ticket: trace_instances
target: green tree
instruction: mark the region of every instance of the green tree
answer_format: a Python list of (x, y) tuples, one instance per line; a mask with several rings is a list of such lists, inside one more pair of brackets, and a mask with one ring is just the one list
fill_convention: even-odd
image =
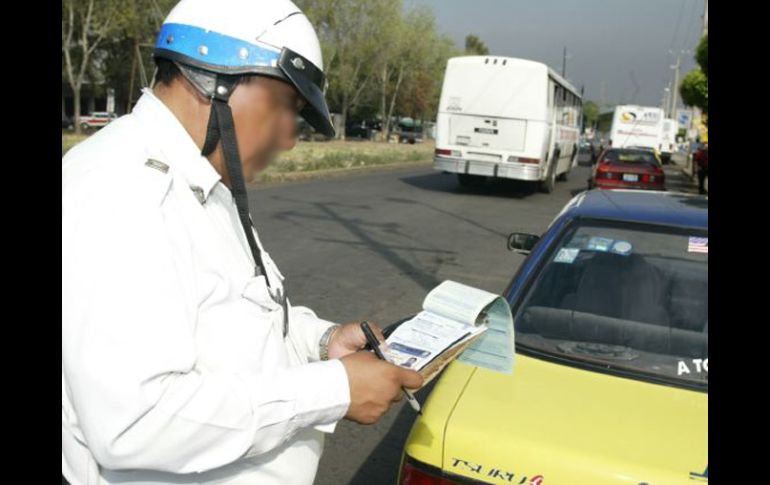
[(698, 64), (705, 75), (708, 79), (708, 35), (703, 36), (696, 49), (695, 59)]
[(398, 112), (409, 116), (415, 119), (434, 119), (437, 111), (441, 88), (448, 58), (462, 55), (451, 39), (446, 36), (436, 34), (430, 38), (430, 46), (429, 53), (419, 71), (408, 78), (402, 89), (402, 93), (399, 97), (397, 106)]
[(708, 113), (708, 83), (705, 74), (699, 68), (691, 71), (685, 76), (680, 85), (680, 94), (685, 105), (690, 106), (695, 106), (701, 109), (704, 113)]
[(390, 130), (390, 114), (408, 66), (407, 50), (409, 43), (413, 41), (411, 25), (403, 18), (401, 1), (396, 9), (388, 12), (389, 16), (385, 20), (389, 27), (382, 31), (382, 45), (373, 61), (379, 93), (379, 114), (382, 120), (382, 134), (386, 140)]
[(592, 101), (586, 101), (583, 105), (582, 110), (584, 119), (587, 126), (592, 126), (598, 120), (599, 114), (599, 108), (598, 104)]
[(485, 44), (478, 36), (473, 34), (468, 34), (465, 39), (465, 55), (489, 55), (489, 49)]
[(376, 68), (375, 60), (383, 46), (382, 39), (388, 39), (388, 32), (394, 28), (389, 19), (395, 19), (401, 8), (401, 0), (304, 0), (296, 3), (306, 14), (316, 29), (321, 40), (327, 78), (329, 82), (327, 98), (334, 109), (342, 115), (342, 126), (338, 133), (339, 137), (344, 138), (344, 127), (348, 115), (357, 109), (362, 100), (366, 99), (367, 90), (372, 87)]
[(151, 81), (154, 65), (151, 54), (159, 29), (164, 19), (178, 0), (123, 0), (127, 7), (121, 27), (114, 32), (101, 48), (104, 52), (104, 75), (108, 84), (116, 89), (116, 98), (127, 113), (131, 110), (134, 99), (138, 96), (141, 88), (148, 86)]
[(683, 79), (679, 87), (680, 94), (685, 105), (699, 107), (706, 115), (708, 112), (708, 37), (706, 34), (700, 41), (696, 49), (695, 59), (699, 67), (689, 72)]
[(417, 8), (406, 13), (399, 23), (396, 32), (397, 41), (392, 44), (388, 58), (382, 59), (380, 68), (382, 73), (380, 80), (381, 96), (381, 116), (383, 120), (383, 135), (387, 138), (391, 129), (390, 121), (401, 95), (402, 99), (405, 89), (418, 99), (411, 98), (410, 102), (424, 104), (430, 82), (428, 72), (433, 75), (436, 49), (435, 43), (437, 36), (433, 12), (426, 8)]
[(121, 25), (122, 15), (125, 11), (125, 4), (119, 0), (99, 0), (98, 5), (96, 0), (62, 0), (62, 41), (63, 69), (73, 94), (74, 102), (74, 122), (76, 133), (80, 133), (80, 112), (81, 90), (83, 84), (89, 77), (93, 79), (94, 59), (98, 57), (95, 52), (108, 35)]

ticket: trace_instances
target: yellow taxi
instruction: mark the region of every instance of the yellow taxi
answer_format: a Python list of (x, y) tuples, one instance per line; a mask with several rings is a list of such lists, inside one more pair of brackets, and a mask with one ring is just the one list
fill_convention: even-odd
[(674, 193), (609, 190), (585, 192), (571, 201), (541, 237), (522, 237), (513, 241), (537, 241), (512, 248), (529, 254), (504, 294), (514, 315), (516, 352), (512, 374), (497, 372), (456, 361), (449, 365), (432, 390), (405, 443), (399, 479), (402, 485), (454, 484), (581, 485), (692, 485), (708, 481), (708, 198)]

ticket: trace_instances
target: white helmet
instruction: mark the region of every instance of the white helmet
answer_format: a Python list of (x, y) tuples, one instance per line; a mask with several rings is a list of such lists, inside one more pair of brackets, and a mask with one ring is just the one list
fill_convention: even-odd
[[(221, 140), (225, 163), (231, 182), (231, 191), (237, 207), (240, 221), (254, 258), (256, 275), (266, 273), (260, 251), (254, 237), (232, 113), (228, 100), (235, 87), (238, 75), (256, 74), (277, 78), (293, 85), (307, 103), (300, 114), (318, 131), (328, 136), (334, 136), (334, 131), (324, 97), (325, 79), (322, 69), (321, 49), (315, 31), (303, 13), (289, 0), (181, 0), (169, 14), (161, 28), (155, 47), (154, 57), (168, 59), (175, 63), (186, 78), (205, 96), (211, 99), (211, 108), (206, 137), (202, 149), (202, 156), (210, 155)], [(284, 338), (288, 328), (285, 293), (278, 288), (274, 298), (284, 306)]]
[(332, 137), (334, 132), (324, 95), (325, 81), (320, 44), (313, 28), (306, 16), (289, 0), (181, 0), (171, 11), (161, 27), (154, 53), (155, 57), (168, 59), (176, 63), (184, 75), (208, 97), (215, 97), (216, 74), (259, 74), (277, 78), (292, 84), (306, 101), (306, 106), (300, 114), (318, 131)]

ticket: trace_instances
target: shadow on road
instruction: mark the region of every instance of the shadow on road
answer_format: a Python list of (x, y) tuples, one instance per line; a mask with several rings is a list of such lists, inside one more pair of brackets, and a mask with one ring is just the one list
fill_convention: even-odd
[(436, 173), (403, 177), (400, 180), (409, 185), (425, 190), (463, 194), (469, 194), (493, 197), (502, 197), (520, 199), (534, 194), (537, 188), (535, 184), (509, 179), (489, 179), (484, 182), (472, 187), (461, 187), (458, 182), (456, 174)]
[(570, 190), (570, 193), (573, 197), (579, 194), (588, 190), (588, 186), (586, 182), (586, 186), (582, 187), (575, 188)]
[(666, 176), (665, 185), (668, 191), (691, 193), (697, 194), (697, 185), (689, 176), (685, 174), (679, 166), (674, 166), (668, 165), (663, 168)]
[(508, 234), (489, 228), (470, 218), (462, 216), (461, 215), (435, 206), (436, 205), (401, 197), (386, 197), (385, 201), (399, 203), (410, 205), (418, 205), (458, 220), (497, 236), (507, 238)]
[[(393, 235), (408, 236), (400, 231), (401, 225), (396, 223), (376, 223), (365, 219), (346, 217), (337, 208), (344, 204), (317, 202), (309, 202), (282, 198), (293, 202), (306, 204), (316, 209), (317, 213), (310, 211), (287, 211), (276, 213), (273, 218), (299, 224), (296, 219), (304, 219), (323, 220), (333, 222), (339, 225), (356, 239), (352, 241), (324, 238), (317, 239), (328, 242), (351, 245), (362, 245), (367, 247), (378, 254), (395, 268), (428, 292), (440, 283), (434, 274), (424, 271), (397, 253), (402, 250), (437, 253), (437, 262), (443, 261), (441, 255), (454, 255), (453, 251), (430, 248), (395, 246), (381, 242), (374, 237), (372, 228), (376, 228)], [(356, 206), (357, 209), (369, 209), (369, 206)]]

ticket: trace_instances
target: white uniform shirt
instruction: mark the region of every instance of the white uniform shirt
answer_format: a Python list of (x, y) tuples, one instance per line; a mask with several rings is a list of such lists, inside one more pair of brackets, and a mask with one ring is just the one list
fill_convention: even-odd
[[(147, 89), (133, 110), (69, 151), (63, 159), (62, 178), (62, 474), (73, 484), (311, 484), (323, 446), (323, 432), (330, 432), (347, 411), (350, 400), (348, 378), (340, 360), (319, 361), (319, 339), (332, 323), (320, 319), (306, 307), (290, 307), (289, 337), (283, 338), (283, 310), (269, 295), (264, 276), (253, 277), (254, 266), (231, 193), (174, 115)], [(282, 285), (283, 277), (266, 251), (263, 256), (273, 288)]]

